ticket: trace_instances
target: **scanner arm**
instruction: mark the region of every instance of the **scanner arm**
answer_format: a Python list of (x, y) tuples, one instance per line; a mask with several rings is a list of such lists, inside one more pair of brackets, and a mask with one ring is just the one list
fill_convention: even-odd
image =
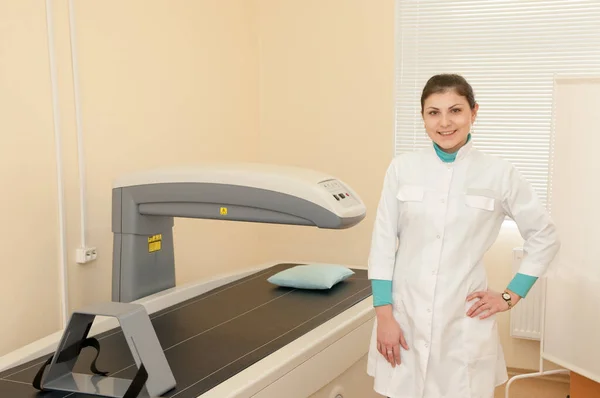
[(128, 302), (175, 286), (175, 276), (173, 234), (174, 217), (310, 226), (328, 229), (343, 229), (352, 227), (364, 219), (366, 212), (365, 207), (358, 195), (342, 182), (330, 176), (307, 170), (260, 165), (246, 165), (236, 168), (230, 166), (201, 168), (195, 172), (147, 175), (122, 180), (114, 186), (112, 194), (113, 270), (112, 300)]

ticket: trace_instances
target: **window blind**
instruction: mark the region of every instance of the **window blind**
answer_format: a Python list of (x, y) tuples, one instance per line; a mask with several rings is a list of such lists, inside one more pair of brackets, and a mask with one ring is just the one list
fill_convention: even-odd
[[(600, 1), (564, 0), (545, 1), (531, 0), (462, 0), (396, 0), (396, 95), (395, 154), (422, 148), (432, 144), (424, 129), (420, 111), (420, 96), (425, 83), (432, 75), (440, 73), (457, 73), (463, 75), (472, 86), (480, 107), (472, 134), (475, 146), (485, 152), (510, 160), (532, 184), (546, 205), (548, 196), (552, 129), (553, 83), (555, 75), (581, 75), (600, 74)], [(595, 115), (590, 115), (590, 123), (595, 123)]]

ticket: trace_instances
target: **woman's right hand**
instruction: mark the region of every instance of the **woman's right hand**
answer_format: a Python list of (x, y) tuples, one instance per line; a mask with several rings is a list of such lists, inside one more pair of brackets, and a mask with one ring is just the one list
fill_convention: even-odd
[(377, 347), (379, 351), (393, 367), (401, 364), (400, 351), (400, 346), (406, 350), (408, 350), (408, 346), (406, 343), (402, 329), (394, 317), (392, 313), (391, 305), (381, 306), (376, 308), (377, 316)]

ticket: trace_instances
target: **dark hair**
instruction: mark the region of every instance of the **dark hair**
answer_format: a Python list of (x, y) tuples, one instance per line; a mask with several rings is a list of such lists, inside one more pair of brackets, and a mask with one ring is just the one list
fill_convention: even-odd
[(473, 90), (471, 86), (462, 76), (455, 74), (439, 74), (430, 78), (427, 82), (422, 92), (421, 101), (421, 113), (423, 112), (424, 102), (430, 95), (438, 93), (443, 93), (451, 90), (455, 90), (457, 94), (466, 97), (467, 100), (471, 109), (474, 109), (476, 103)]

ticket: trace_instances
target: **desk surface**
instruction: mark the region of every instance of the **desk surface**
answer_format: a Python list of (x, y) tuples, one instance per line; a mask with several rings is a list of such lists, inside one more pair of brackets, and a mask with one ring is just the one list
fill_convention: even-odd
[[(294, 340), (368, 297), (371, 292), (366, 270), (355, 269), (355, 275), (329, 290), (302, 290), (276, 287), (267, 281), (268, 276), (297, 264), (279, 264), (150, 315), (151, 320), (177, 383), (175, 388), (164, 397), (195, 398)], [(110, 372), (107, 376), (128, 379), (133, 379), (137, 369), (120, 329), (113, 329), (97, 336), (101, 349), (97, 363), (98, 369)], [(39, 396), (30, 383), (47, 356), (0, 373), (0, 396), (33, 398)], [(95, 350), (86, 348), (81, 353), (74, 371), (78, 373), (90, 374), (89, 366), (95, 355)], [(44, 398), (82, 398), (86, 395), (57, 392), (43, 394)]]

